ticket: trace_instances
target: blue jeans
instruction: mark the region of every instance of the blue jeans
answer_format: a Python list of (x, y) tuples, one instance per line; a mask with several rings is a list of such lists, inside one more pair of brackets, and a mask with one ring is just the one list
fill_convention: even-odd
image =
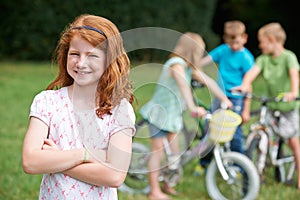
[[(239, 152), (243, 154), (245, 153), (245, 151), (243, 147), (243, 134), (241, 125), (240, 124), (237, 128), (232, 140), (231, 139), (230, 145), (230, 149), (233, 151)], [(240, 98), (230, 98), (228, 99), (232, 102), (233, 106), (231, 109), (231, 110), (240, 115), (241, 115), (242, 112), (244, 107), (244, 99)], [(211, 159), (212, 155), (212, 150), (208, 155), (200, 159), (200, 164), (205, 167), (208, 165)], [(212, 113), (216, 110), (220, 108), (220, 103), (221, 103), (219, 99), (214, 99), (210, 109)]]

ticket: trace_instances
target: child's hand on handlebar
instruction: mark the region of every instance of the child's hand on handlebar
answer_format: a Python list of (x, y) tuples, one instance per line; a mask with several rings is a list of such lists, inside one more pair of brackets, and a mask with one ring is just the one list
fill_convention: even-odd
[(190, 110), (190, 115), (193, 117), (201, 117), (206, 116), (204, 115), (208, 112), (204, 109), (206, 108), (200, 107), (194, 107), (194, 108)]
[(231, 88), (231, 92), (239, 92), (244, 93), (249, 92), (249, 91), (251, 87), (252, 86), (241, 85), (236, 87)]
[(295, 100), (297, 98), (298, 94), (291, 92), (286, 92), (288, 93), (283, 93), (279, 95), (280, 97), (280, 95), (283, 96), (283, 100), (287, 102)]
[(225, 99), (227, 100), (222, 101), (221, 104), (221, 108), (224, 109), (232, 108), (233, 105), (231, 101), (227, 98)]

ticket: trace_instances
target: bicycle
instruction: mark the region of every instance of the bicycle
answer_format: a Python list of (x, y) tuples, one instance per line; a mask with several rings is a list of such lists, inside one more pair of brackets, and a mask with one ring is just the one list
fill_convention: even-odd
[[(211, 114), (209, 113), (201, 120), (197, 122), (198, 131), (190, 133), (185, 122), (183, 130), (184, 143), (186, 151), (181, 152), (180, 156), (174, 156), (169, 149), (167, 139), (165, 142), (166, 163), (160, 171), (160, 181), (164, 181), (171, 187), (175, 186), (183, 176), (183, 167), (195, 158), (199, 159), (199, 156), (205, 156), (212, 148), (214, 157), (207, 169), (205, 178), (206, 186), (209, 196), (213, 199), (255, 199), (258, 195), (260, 186), (259, 177), (256, 168), (247, 156), (239, 153), (230, 151), (229, 142), (232, 138), (234, 130), (231, 130), (231, 134), (226, 135), (220, 138), (220, 135), (213, 134), (212, 128), (210, 123), (208, 134), (202, 135), (205, 130), (205, 120), (213, 121), (218, 114), (228, 113), (235, 115), (232, 111), (223, 109)], [(134, 140), (132, 150), (132, 158), (127, 177), (124, 183), (119, 189), (120, 191), (135, 194), (148, 194), (150, 190), (148, 179), (148, 168), (147, 164), (151, 153), (149, 148), (142, 141), (136, 142)], [(148, 139), (149, 133), (141, 133), (142, 131), (147, 132), (147, 121), (141, 120), (136, 125), (136, 136), (142, 137), (144, 136)], [(235, 128), (239, 124), (234, 124)], [(191, 143), (197, 143), (193, 146)], [(194, 136), (192, 139), (190, 135)]]
[[(270, 111), (267, 106), (268, 103), (273, 102), (277, 102), (284, 101), (284, 98), (280, 97), (270, 97), (258, 96), (250, 93), (246, 93), (236, 92), (237, 95), (242, 95), (248, 98), (250, 98), (260, 103), (259, 118), (257, 122), (251, 124), (250, 128), (250, 132), (246, 140), (246, 154), (253, 162), (257, 168), (260, 176), (260, 181), (264, 183), (264, 174), (267, 166), (271, 166), (275, 167), (275, 177), (279, 182), (283, 183), (292, 184), (295, 171), (295, 164), (294, 157), (289, 150), (287, 146), (286, 140), (281, 134), (278, 125), (280, 117), (280, 111), (273, 111), (272, 113), (273, 117), (272, 120), (268, 119), (267, 115)], [(298, 97), (294, 100), (300, 100), (300, 97)]]

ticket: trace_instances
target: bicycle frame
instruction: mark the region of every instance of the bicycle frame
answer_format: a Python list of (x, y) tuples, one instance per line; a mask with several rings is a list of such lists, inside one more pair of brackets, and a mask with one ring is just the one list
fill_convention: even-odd
[[(270, 102), (275, 102), (284, 101), (284, 99), (276, 97), (272, 98), (262, 97), (256, 96), (252, 94), (247, 93), (242, 95), (249, 97), (261, 103), (259, 118), (258, 122), (251, 125), (250, 129), (250, 133), (247, 138), (246, 143), (247, 154), (251, 159), (253, 150), (251, 146), (254, 140), (258, 140), (257, 147), (260, 153), (259, 154), (257, 162), (257, 168), (259, 173), (262, 178), (266, 164), (266, 160), (269, 156), (271, 163), (271, 165), (279, 168), (280, 182), (285, 182), (292, 179), (294, 174), (295, 168), (294, 156), (292, 155), (281, 158), (279, 158), (279, 154), (281, 146), (284, 141), (279, 135), (279, 131), (278, 123), (280, 116), (280, 111), (273, 111), (274, 119), (271, 121), (267, 119), (267, 114), (269, 111), (267, 104)], [(287, 176), (284, 164), (289, 163), (291, 164)], [(300, 100), (297, 97), (296, 100)]]
[[(292, 179), (295, 167), (295, 164), (293, 155), (288, 156), (283, 158), (278, 158), (279, 150), (279, 146), (281, 138), (278, 134), (278, 128), (276, 123), (269, 124), (266, 121), (265, 111), (267, 111), (266, 107), (263, 107), (259, 122), (258, 124), (254, 124), (251, 129), (252, 129), (247, 139), (246, 143), (247, 149), (255, 137), (259, 136), (259, 146), (260, 154), (257, 166), (259, 172), (262, 176), (265, 167), (267, 156), (267, 154), (270, 159), (272, 166), (278, 167), (281, 175), (280, 180), (281, 182), (285, 182), (288, 180)], [(284, 166), (285, 163), (292, 163), (288, 173), (288, 176), (286, 177)]]

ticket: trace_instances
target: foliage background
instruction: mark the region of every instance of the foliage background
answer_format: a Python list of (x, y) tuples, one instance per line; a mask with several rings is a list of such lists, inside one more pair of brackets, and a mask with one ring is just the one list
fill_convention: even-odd
[[(85, 13), (99, 15), (108, 18), (118, 26), (120, 31), (124, 31), (135, 28), (152, 26), (172, 29), (180, 32), (193, 31), (202, 35), (207, 43), (208, 51), (215, 47), (220, 42), (223, 29), (223, 24), (226, 20), (233, 19), (239, 19), (245, 22), (249, 36), (249, 41), (246, 46), (256, 55), (259, 53), (257, 45), (256, 33), (259, 27), (268, 22), (277, 21), (281, 23), (286, 30), (288, 35), (287, 48), (294, 50), (299, 57), (300, 42), (297, 36), (300, 34), (300, 27), (293, 23), (300, 15), (295, 4), (298, 1), (288, 0), (283, 1), (277, 0), (178, 0), (153, 0), (149, 1), (133, 0), (69, 0), (65, 1), (53, 0), (2, 0), (0, 3), (0, 15), (1, 19), (0, 24), (0, 60), (50, 60), (55, 47), (61, 32), (67, 24), (80, 14)], [(151, 60), (160, 59), (163, 54), (157, 53), (149, 49), (132, 55), (141, 60)]]

